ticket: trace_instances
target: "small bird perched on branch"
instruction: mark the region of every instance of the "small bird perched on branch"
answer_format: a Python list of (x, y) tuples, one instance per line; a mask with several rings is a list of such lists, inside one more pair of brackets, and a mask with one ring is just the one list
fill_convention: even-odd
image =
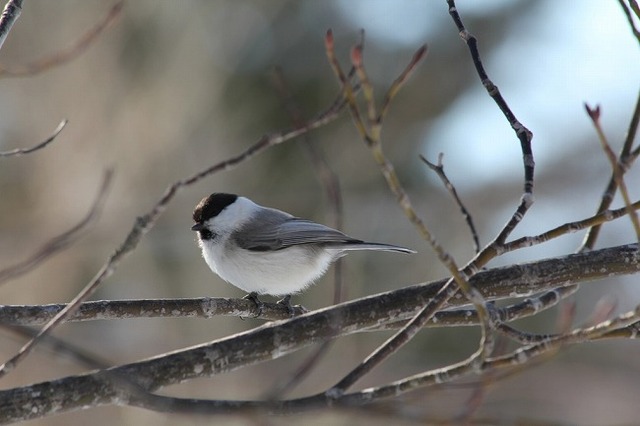
[(291, 295), (303, 291), (325, 273), (332, 262), (352, 250), (376, 250), (415, 254), (414, 250), (387, 244), (366, 242), (349, 236), (339, 231), (312, 221), (301, 219), (279, 210), (260, 206), (247, 198), (233, 194), (214, 193), (199, 202), (193, 213), (194, 224), (191, 229), (197, 232), (203, 257), (211, 269), (224, 280), (249, 293), (245, 298), (252, 300), (261, 311), (261, 304), (256, 295), (263, 294), (285, 297), (279, 302), (291, 310), (290, 301)]

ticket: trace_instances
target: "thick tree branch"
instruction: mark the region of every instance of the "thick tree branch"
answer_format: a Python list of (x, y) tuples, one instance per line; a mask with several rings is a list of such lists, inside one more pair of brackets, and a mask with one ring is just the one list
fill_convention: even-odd
[[(312, 312), (286, 321), (272, 322), (251, 330), (221, 339), (108, 370), (70, 377), (25, 387), (0, 391), (0, 422), (29, 419), (90, 406), (129, 403), (129, 394), (120, 393), (110, 380), (110, 376), (129, 377), (146, 390), (153, 391), (161, 387), (199, 377), (208, 377), (280, 357), (316, 343), (354, 333), (377, 324), (382, 312), (386, 322), (391, 316), (396, 321), (409, 318), (425, 305), (439, 285), (413, 286), (389, 293), (365, 298)], [(527, 295), (564, 286), (571, 286), (579, 279), (584, 282), (602, 278), (640, 272), (640, 250), (638, 244), (630, 245), (571, 255), (544, 261), (485, 271), (473, 278), (486, 274), (482, 283), (472, 282), (489, 299), (508, 290), (514, 295)], [(606, 337), (635, 337), (631, 328), (609, 330)], [(497, 362), (506, 363), (501, 357)], [(389, 394), (380, 390), (382, 396)], [(407, 306), (414, 308), (408, 312)]]
[[(499, 321), (506, 322), (537, 314), (542, 310), (555, 305), (563, 298), (575, 292), (575, 285), (553, 289), (534, 297), (530, 295), (546, 290), (550, 284), (560, 279), (570, 282), (581, 281), (585, 264), (598, 269), (603, 276), (591, 276), (589, 280), (604, 278), (609, 272), (604, 263), (612, 261), (609, 256), (600, 257), (601, 251), (577, 260), (579, 267), (570, 271), (564, 270), (559, 278), (555, 278), (551, 269), (565, 258), (549, 259), (538, 262), (482, 271), (472, 279), (487, 300), (501, 300), (527, 296), (525, 300), (500, 308), (492, 308)], [(210, 298), (189, 299), (154, 299), (84, 302), (68, 322), (146, 318), (177, 318), (194, 317), (208, 319), (218, 316), (253, 317), (268, 320), (278, 320), (291, 318), (288, 309), (277, 303), (264, 303), (262, 315), (257, 316), (257, 309), (251, 301), (244, 299)], [(400, 306), (404, 307), (404, 315), (408, 316), (419, 308), (420, 301), (432, 298), (446, 281), (445, 280), (415, 285), (350, 301), (348, 305), (325, 309), (344, 309), (338, 316), (353, 315), (349, 310), (367, 313), (373, 325), (363, 330), (370, 331), (399, 328), (405, 321), (397, 318), (401, 313), (372, 312), (380, 307), (377, 299), (385, 300), (384, 304), (395, 310)], [(65, 308), (65, 303), (44, 305), (0, 305), (0, 323), (12, 326), (31, 326), (44, 324)], [(447, 310), (437, 312), (427, 326), (465, 326), (478, 325), (478, 319), (474, 309), (458, 309), (468, 303), (465, 299), (455, 298), (446, 306)], [(617, 275), (634, 274), (637, 267), (632, 263), (624, 271), (618, 270)], [(296, 316), (307, 312), (300, 307), (294, 307)], [(522, 276), (527, 276), (527, 289), (522, 287)]]

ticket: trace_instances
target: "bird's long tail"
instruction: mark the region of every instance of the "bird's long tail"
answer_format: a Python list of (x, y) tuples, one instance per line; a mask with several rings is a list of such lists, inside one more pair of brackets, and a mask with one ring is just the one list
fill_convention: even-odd
[(414, 250), (403, 247), (388, 244), (367, 242), (361, 241), (363, 242), (355, 242), (353, 243), (336, 245), (335, 247), (327, 246), (326, 248), (330, 250), (343, 251), (366, 250), (375, 250), (392, 252), (396, 252), (408, 254), (413, 254), (418, 253)]

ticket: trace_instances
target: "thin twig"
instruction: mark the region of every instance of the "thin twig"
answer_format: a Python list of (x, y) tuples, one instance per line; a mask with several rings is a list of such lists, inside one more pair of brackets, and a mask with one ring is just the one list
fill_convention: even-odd
[(113, 170), (108, 170), (105, 174), (101, 185), (95, 200), (86, 216), (79, 222), (70, 229), (48, 241), (32, 255), (26, 259), (12, 266), (0, 270), (0, 285), (34, 270), (43, 262), (47, 260), (57, 253), (65, 249), (78, 240), (82, 232), (86, 230), (97, 218), (102, 210), (112, 178)]
[[(640, 321), (638, 309), (621, 315), (613, 319), (586, 329), (577, 329), (567, 334), (518, 349), (508, 354), (487, 359), (482, 366), (480, 371), (493, 371), (497, 369), (510, 369), (516, 366), (523, 365), (538, 357), (547, 355), (551, 351), (555, 351), (561, 346), (583, 343), (588, 340), (594, 340), (618, 337), (620, 332), (631, 338), (636, 338), (638, 324)], [(478, 372), (478, 368), (467, 360), (438, 369), (433, 370), (375, 388), (363, 390), (360, 394), (356, 393), (343, 396), (341, 403), (355, 403), (364, 397), (370, 401), (375, 399), (396, 396), (418, 388), (452, 381), (472, 373)]]
[[(410, 221), (418, 228), (422, 235), (434, 249), (443, 263), (447, 266), (457, 283), (476, 305), (482, 324), (483, 333), (482, 341), (486, 343), (485, 321), (488, 317), (479, 293), (473, 295), (465, 277), (460, 273), (453, 259), (439, 244), (415, 211), (392, 166), (382, 151), (380, 138), (383, 117), (377, 115), (373, 93), (373, 88), (365, 71), (362, 60), (363, 46), (358, 44), (352, 49), (351, 60), (361, 84), (363, 94), (367, 105), (368, 127), (363, 121), (349, 80), (345, 76), (335, 55), (333, 35), (330, 29), (325, 36), (325, 47), (329, 61), (342, 87), (350, 109), (354, 123), (362, 138), (371, 150), (388, 184)], [(412, 339), (421, 328), (446, 301), (446, 298), (441, 297), (432, 301), (401, 330), (374, 351), (354, 369), (325, 393), (330, 397), (337, 397), (362, 377)], [(393, 93), (386, 96), (387, 104), (409, 75), (426, 52), (426, 48), (422, 46), (396, 82), (401, 82), (393, 85)], [(446, 287), (446, 291), (451, 297), (456, 290), (450, 283)], [(484, 353), (488, 345), (482, 344), (480, 354)]]
[(0, 17), (0, 50), (13, 26), (19, 17), (22, 11), (22, 0), (9, 0), (6, 5)]
[[(350, 110), (352, 115), (359, 115), (359, 111), (357, 107), (355, 96), (355, 90), (348, 77), (342, 70), (335, 54), (333, 33), (330, 28), (325, 35), (325, 49), (329, 62), (333, 70), (341, 84), (341, 93)], [(358, 131), (362, 134), (367, 135), (367, 130), (362, 120), (354, 120), (356, 126), (359, 126)]]
[(0, 366), (0, 377), (4, 376), (18, 364), (29, 353), (42, 337), (63, 322), (77, 310), (82, 302), (86, 300), (97, 290), (101, 283), (115, 271), (123, 259), (136, 248), (141, 239), (154, 225), (178, 191), (199, 181), (213, 174), (231, 169), (270, 147), (292, 139), (329, 122), (336, 118), (345, 104), (340, 96), (329, 108), (320, 114), (312, 121), (301, 127), (288, 131), (264, 136), (239, 155), (216, 164), (182, 180), (177, 181), (168, 187), (164, 194), (148, 213), (137, 218), (131, 230), (123, 242), (107, 260), (93, 279), (74, 297), (72, 301), (49, 322), (45, 325), (37, 336), (22, 347), (17, 354)]
[[(456, 418), (456, 422), (467, 424), (473, 415), (478, 409), (486, 396), (487, 389), (497, 381), (504, 378), (509, 375), (528, 369), (544, 361), (541, 357), (534, 362), (529, 362), (512, 369), (506, 373), (496, 370), (485, 370), (484, 374), (481, 374), (472, 394), (463, 406), (464, 408), (460, 415)], [(564, 305), (560, 312), (558, 319), (560, 333), (570, 333), (571, 324), (575, 314), (575, 303), (570, 303)], [(543, 298), (549, 295), (553, 296), (554, 304), (571, 294), (575, 293), (579, 288), (578, 284), (561, 289), (558, 289), (548, 292), (535, 302), (534, 305)], [(497, 322), (497, 330), (504, 332), (504, 327), (519, 334), (519, 337), (523, 334), (503, 323)], [(560, 350), (559, 346), (556, 351), (551, 351), (546, 354), (546, 359), (550, 359)], [(502, 352), (506, 348), (507, 340), (503, 338), (500, 341), (502, 349), (497, 352)], [(546, 304), (535, 308), (538, 312), (547, 307)], [(524, 342), (526, 344), (533, 342)]]
[[(534, 169), (535, 163), (531, 146), (532, 132), (523, 125), (515, 116), (497, 87), (489, 78), (482, 62), (479, 52), (477, 39), (465, 27), (459, 14), (454, 0), (447, 0), (450, 14), (459, 32), (460, 36), (466, 44), (469, 50), (478, 75), (487, 92), (502, 112), (519, 139), (523, 156), (524, 174), (523, 194), (519, 206), (491, 245), (502, 245), (514, 229), (521, 221), (533, 203)], [(492, 252), (486, 251), (484, 256), (491, 256)]]
[(622, 166), (617, 160), (616, 156), (612, 150), (600, 123), (600, 108), (598, 105), (594, 110), (585, 103), (585, 108), (595, 127), (600, 143), (611, 166), (613, 175), (622, 197), (628, 214), (636, 233), (636, 239), (640, 242), (640, 221), (639, 221), (635, 211), (631, 206), (631, 201), (623, 175), (624, 175)]
[[(484, 87), (503, 113), (519, 139), (523, 154), (524, 174), (524, 192), (519, 205), (510, 219), (491, 244), (475, 257), (460, 273), (452, 259), (440, 246), (415, 213), (406, 194), (402, 189), (390, 163), (385, 158), (379, 145), (382, 119), (372, 114), (373, 108), (368, 107), (370, 130), (364, 125), (349, 83), (344, 77), (334, 53), (333, 37), (331, 32), (326, 33), (325, 44), (329, 61), (343, 88), (356, 126), (362, 138), (373, 151), (376, 160), (405, 213), (420, 230), (423, 236), (431, 245), (452, 274), (452, 278), (447, 282), (430, 302), (398, 333), (381, 346), (335, 386), (325, 393), (330, 398), (336, 398), (343, 394), (344, 390), (372, 368), (398, 349), (413, 337), (425, 322), (456, 293), (455, 282), (473, 303), (480, 316), (482, 327), (481, 346), (467, 361), (475, 363), (475, 359), (484, 359), (491, 350), (492, 340), (488, 329), (490, 325), (485, 303), (477, 291), (465, 281), (499, 253), (499, 248), (523, 218), (533, 203), (534, 156), (531, 147), (532, 133), (518, 121), (497, 88), (489, 78), (482, 64), (477, 46), (477, 40), (464, 26), (453, 0), (448, 0), (450, 14), (459, 31), (461, 38), (466, 42), (478, 74)], [(351, 57), (362, 85), (365, 99), (370, 106), (373, 101), (373, 90), (365, 87), (369, 82), (362, 66), (362, 49), (357, 46), (352, 51)]]
[(497, 325), (497, 330), (504, 335), (516, 342), (527, 345), (533, 344), (548, 340), (554, 338), (558, 336), (558, 334), (553, 334), (547, 333), (543, 334), (537, 333), (528, 333), (521, 331), (510, 325), (503, 323)]
[[(639, 92), (634, 111), (629, 126), (623, 147), (618, 158), (618, 162), (624, 166), (622, 172), (629, 170), (640, 154), (640, 146), (632, 151), (633, 144), (640, 120), (640, 92)], [(615, 173), (613, 170), (608, 184), (602, 196), (600, 204), (597, 211), (599, 213), (607, 211), (611, 205), (618, 187)], [(595, 245), (601, 229), (601, 223), (589, 228), (589, 229), (578, 251), (592, 250)]]
[[(634, 36), (640, 44), (640, 32), (636, 26), (631, 12), (623, 0), (618, 0), (618, 4), (619, 3), (627, 19), (630, 28)], [(629, 0), (630, 5), (637, 17), (640, 19), (640, 10), (637, 3), (633, 0)]]
[(427, 53), (428, 47), (426, 44), (418, 49), (414, 54), (410, 62), (401, 73), (394, 81), (386, 93), (383, 100), (379, 116), (379, 120), (382, 121), (387, 114), (392, 100), (403, 86), (416, 68), (418, 64)]
[(436, 173), (443, 183), (445, 187), (449, 192), (460, 209), (461, 213), (465, 219), (471, 233), (474, 244), (474, 249), (477, 254), (480, 250), (480, 244), (477, 232), (473, 220), (472, 216), (465, 207), (457, 193), (455, 186), (449, 180), (444, 171), (444, 167), (442, 161), (443, 157), (443, 153), (438, 154), (438, 161), (436, 165), (427, 160), (424, 156), (420, 155), (420, 159), (432, 170)]
[(18, 66), (0, 66), (0, 77), (28, 77), (48, 70), (54, 67), (63, 65), (71, 61), (83, 53), (91, 44), (95, 42), (104, 31), (113, 24), (120, 15), (124, 5), (124, 0), (121, 0), (113, 6), (101, 21), (89, 30), (72, 45), (66, 49), (57, 52), (49, 56), (44, 57), (24, 65)]
[(503, 247), (507, 238), (522, 220), (534, 202), (533, 192), (534, 186), (534, 171), (535, 165), (531, 142), (533, 135), (516, 117), (501, 94), (497, 86), (490, 80), (482, 62), (479, 51), (477, 39), (467, 30), (462, 21), (454, 0), (447, 0), (450, 15), (459, 32), (460, 36), (468, 48), (478, 76), (482, 84), (501, 111), (511, 126), (520, 142), (523, 160), (524, 176), (523, 193), (519, 204), (510, 218), (495, 238), (466, 265), (465, 270), (472, 273), (485, 265), (491, 260), (503, 252)]
[[(17, 265), (10, 270), (9, 277), (15, 276), (16, 273), (24, 273), (30, 269), (24, 269), (26, 264), (31, 268), (57, 251), (65, 247), (69, 244), (76, 238), (76, 234), (82, 230), (96, 215), (100, 210), (104, 202), (105, 196), (112, 180), (113, 170), (108, 170), (105, 174), (102, 184), (98, 193), (97, 199), (88, 215), (83, 221), (67, 232), (55, 238), (48, 243), (31, 258), (22, 264)], [(45, 338), (48, 330), (61, 322), (66, 318), (67, 312), (72, 312), (83, 299), (79, 296), (83, 294), (82, 291), (70, 304), (57, 315), (32, 339), (19, 350), (17, 354), (0, 366), (0, 377), (2, 377), (14, 368), (31, 350), (36, 343)]]
[(32, 147), (28, 148), (18, 148), (8, 151), (0, 152), (0, 158), (5, 157), (18, 156), (28, 154), (41, 149), (45, 147), (55, 140), (56, 138), (68, 123), (68, 120), (64, 119), (58, 126), (50, 136), (42, 142)]
[[(475, 386), (472, 387), (472, 392), (461, 406), (460, 412), (452, 419), (454, 424), (462, 424), (466, 425), (471, 424), (471, 419), (481, 406), (486, 399), (490, 387), (495, 384), (497, 373), (496, 371), (487, 371), (486, 373), (481, 375)], [(500, 353), (504, 352), (508, 341), (504, 339), (497, 339), (495, 352)]]
[[(613, 210), (606, 210), (588, 218), (573, 222), (566, 223), (536, 236), (532, 236), (522, 237), (507, 243), (502, 248), (503, 252), (509, 252), (521, 248), (533, 246), (564, 235), (589, 228), (594, 229), (595, 226), (626, 216), (628, 213), (628, 208), (627, 206)], [(630, 205), (630, 209), (636, 210), (640, 209), (640, 201), (636, 201)]]
[(628, 0), (631, 8), (634, 12), (637, 18), (640, 19), (640, 7), (637, 1), (638, 0)]
[[(640, 91), (639, 91), (634, 110), (630, 121), (623, 146), (617, 161), (624, 166), (623, 172), (627, 171), (640, 154), (640, 146), (632, 151), (633, 145), (640, 121)], [(611, 207), (617, 187), (615, 175), (613, 171), (607, 186), (604, 192), (599, 206), (597, 212), (598, 213), (605, 211)], [(594, 248), (601, 229), (601, 225), (596, 225), (588, 230), (582, 243), (579, 249), (581, 251), (590, 250)], [(640, 12), (638, 7), (638, 3), (634, 0), (629, 0), (631, 7), (639, 18)], [(632, 31), (636, 31), (635, 26), (632, 19), (628, 22), (631, 25)], [(628, 14), (626, 7), (622, 1), (623, 11)]]

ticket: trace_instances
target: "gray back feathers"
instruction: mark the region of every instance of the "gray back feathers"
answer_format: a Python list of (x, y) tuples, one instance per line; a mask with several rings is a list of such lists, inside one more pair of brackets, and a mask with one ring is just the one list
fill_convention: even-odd
[(315, 222), (294, 217), (284, 212), (274, 209), (266, 209), (259, 212), (259, 220), (250, 221), (238, 231), (234, 232), (231, 236), (241, 248), (253, 251), (269, 251), (280, 250), (291, 246), (302, 245), (316, 245), (327, 249), (346, 250), (360, 250), (364, 249), (394, 251), (409, 253), (414, 251), (399, 247), (385, 244), (369, 243), (351, 237), (339, 231)]

